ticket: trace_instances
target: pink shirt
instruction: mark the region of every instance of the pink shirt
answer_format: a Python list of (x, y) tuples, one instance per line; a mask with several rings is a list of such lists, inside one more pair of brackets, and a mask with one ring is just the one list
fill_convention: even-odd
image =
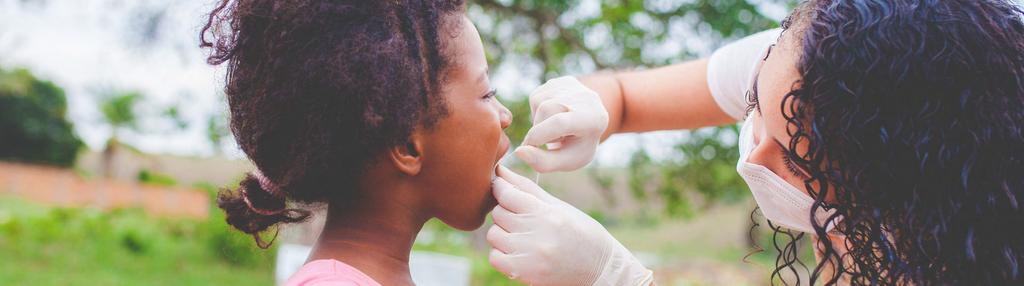
[(285, 282), (284, 286), (378, 286), (382, 285), (357, 269), (340, 261), (331, 259), (323, 259), (309, 262), (302, 267)]

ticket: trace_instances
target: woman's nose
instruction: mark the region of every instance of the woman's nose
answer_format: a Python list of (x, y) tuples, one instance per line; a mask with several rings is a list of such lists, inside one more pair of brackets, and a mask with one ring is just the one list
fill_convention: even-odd
[(770, 166), (770, 160), (768, 146), (762, 146), (761, 144), (757, 144), (750, 152), (746, 159), (746, 162), (763, 166)]
[(499, 110), (499, 117), (500, 125), (502, 129), (507, 129), (511, 124), (513, 117), (513, 115), (509, 109), (499, 102), (498, 104)]
[(762, 144), (764, 134), (762, 134), (761, 126), (758, 125), (756, 121), (751, 132), (753, 145), (747, 156), (747, 162), (764, 166), (769, 165), (770, 158), (768, 154), (771, 152), (767, 149), (771, 149), (769, 144)]

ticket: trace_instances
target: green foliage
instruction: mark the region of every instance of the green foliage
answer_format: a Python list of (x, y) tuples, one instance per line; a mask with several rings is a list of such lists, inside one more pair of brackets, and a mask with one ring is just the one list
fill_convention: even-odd
[(528, 98), (525, 95), (520, 97), (500, 98), (499, 99), (511, 112), (514, 116), (511, 124), (505, 131), (514, 146), (520, 145), (529, 129), (532, 125), (531, 112)]
[[(723, 40), (750, 34), (778, 24), (765, 16), (750, 2), (744, 0), (646, 1), (631, 0), (611, 1), (600, 1), (598, 11), (581, 12), (580, 5), (589, 1), (517, 0), (482, 0), (470, 2), (484, 13), (476, 14), (483, 38), (488, 45), (491, 58), (499, 62), (507, 57), (520, 55), (535, 59), (543, 65), (545, 72), (541, 77), (548, 78), (581, 68), (581, 62), (590, 61), (596, 68), (649, 66), (664, 65), (696, 56), (698, 52), (683, 48), (663, 54), (651, 53), (656, 47), (688, 41), (670, 33), (675, 25), (694, 30), (701, 40), (719, 43)], [(587, 38), (597, 38), (608, 36), (608, 41), (588, 41)], [(776, 0), (771, 2), (792, 5), (793, 1)]]
[(142, 98), (141, 93), (134, 91), (121, 91), (117, 92), (111, 92), (104, 96), (100, 105), (100, 110), (104, 117), (104, 119), (115, 131), (126, 128), (134, 130), (138, 127), (137, 122), (137, 115), (135, 111), (135, 107)]
[(207, 139), (213, 148), (214, 151), (218, 153), (222, 152), (221, 145), (224, 139), (230, 137), (231, 135), (226, 118), (214, 114), (207, 119), (206, 134)]
[(213, 215), (207, 220), (172, 219), (154, 218), (135, 208), (105, 212), (88, 209), (47, 208), (6, 197), (0, 197), (0, 251), (5, 258), (0, 260), (0, 280), (5, 285), (271, 285), (273, 280), (273, 260), (275, 251), (258, 249), (249, 237), (231, 229), (223, 221), (223, 215)]
[(138, 182), (145, 184), (157, 186), (174, 186), (178, 183), (174, 178), (168, 175), (155, 172), (147, 169), (139, 170), (137, 177)]
[[(708, 203), (719, 202), (731, 203), (740, 201), (748, 195), (747, 187), (735, 170), (735, 165), (739, 158), (735, 140), (738, 136), (738, 126), (732, 126), (699, 129), (690, 132), (687, 139), (674, 147), (680, 153), (679, 157), (655, 162), (642, 150), (637, 150), (629, 164), (629, 186), (635, 197), (643, 199), (653, 190), (664, 203), (664, 211), (671, 216), (692, 217), (698, 208), (706, 207)], [(704, 204), (695, 206), (692, 196), (699, 196)]]
[(231, 228), (224, 220), (224, 213), (218, 209), (214, 209), (211, 213), (211, 219), (204, 222), (198, 227), (206, 234), (204, 238), (205, 247), (207, 252), (213, 254), (219, 259), (233, 265), (242, 266), (253, 267), (261, 265), (273, 265), (273, 262), (267, 260), (269, 255), (276, 252), (276, 245), (270, 249), (266, 250), (259, 249), (255, 244), (253, 237)]
[(615, 222), (612, 217), (609, 216), (600, 210), (590, 210), (586, 211), (586, 214), (603, 225), (608, 226), (612, 224)]
[(111, 135), (107, 142), (102, 155), (102, 172), (104, 176), (110, 177), (116, 168), (113, 166), (115, 154), (119, 147), (127, 147), (125, 144), (121, 143), (119, 134), (125, 130), (138, 130), (138, 123), (137, 114), (135, 110), (136, 106), (143, 96), (139, 93), (134, 91), (116, 91), (108, 90), (102, 95), (99, 107), (105, 122), (111, 127)]
[(0, 135), (0, 159), (46, 164), (65, 167), (73, 166), (79, 150), (83, 144), (73, 131), (72, 124), (66, 119), (67, 107), (64, 91), (51, 82), (38, 79), (27, 70), (19, 69), (8, 71), (0, 69)]
[[(543, 68), (537, 79), (541, 81), (566, 74), (586, 74), (600, 69), (656, 67), (708, 55), (706, 51), (690, 43), (706, 43), (712, 47), (720, 46), (723, 42), (776, 26), (777, 21), (764, 15), (758, 6), (768, 4), (792, 7), (796, 1), (790, 0), (751, 1), (747, 0), (642, 1), (636, 0), (600, 1), (596, 8), (581, 9), (594, 1), (516, 0), (480, 0), (471, 2), (470, 14), (480, 30), (492, 66), (537, 64)], [(637, 198), (645, 199), (655, 193), (665, 204), (667, 214), (687, 216), (694, 213), (690, 195), (699, 195), (705, 198), (702, 202), (733, 201), (743, 196), (742, 182), (734, 170), (737, 155), (735, 141), (722, 141), (736, 131), (734, 126), (697, 130), (676, 145), (682, 157), (665, 160), (653, 160), (642, 150), (638, 150), (629, 166), (628, 187)], [(529, 106), (523, 94), (517, 94), (505, 102), (516, 116), (509, 133), (516, 144), (529, 127)], [(600, 185), (609, 184), (607, 177), (591, 174)]]
[[(236, 265), (247, 266), (254, 266), (265, 262), (267, 253), (276, 252), (276, 244), (272, 245), (272, 249), (264, 250), (257, 248), (253, 237), (236, 230), (226, 223), (226, 215), (216, 204), (219, 187), (209, 183), (201, 182), (194, 185), (194, 187), (203, 191), (210, 197), (210, 217), (198, 226), (203, 232), (208, 234), (204, 239), (208, 250), (222, 260)], [(270, 237), (265, 240), (270, 241)]]
[(615, 183), (614, 170), (601, 169), (600, 166), (595, 166), (591, 168), (587, 168), (587, 173), (589, 178), (598, 185), (601, 194), (604, 199), (606, 204), (613, 207), (617, 205), (618, 201), (615, 195), (614, 184)]
[(642, 149), (638, 149), (631, 157), (628, 170), (629, 176), (628, 182), (629, 188), (634, 197), (641, 199), (647, 198), (648, 189), (654, 178), (655, 174), (653, 162), (648, 154)]
[(181, 113), (179, 106), (170, 106), (163, 112), (163, 116), (172, 122), (174, 126), (177, 130), (183, 130), (188, 127), (188, 123)]
[[(738, 126), (733, 125), (724, 127), (699, 129), (691, 132), (688, 140), (675, 147), (683, 155), (680, 160), (666, 162), (665, 176), (673, 184), (681, 186), (697, 191), (706, 198), (713, 201), (721, 200), (733, 202), (745, 197), (747, 193), (747, 186), (736, 173), (735, 168), (736, 163), (739, 159), (739, 154), (735, 138), (738, 138)], [(729, 138), (732, 140), (727, 142), (722, 139)]]
[(510, 286), (523, 284), (512, 280), (497, 270), (489, 263), (487, 251), (478, 251), (470, 246), (471, 234), (466, 232), (456, 230), (433, 218), (425, 224), (421, 233), (413, 247), (413, 251), (425, 251), (441, 253), (469, 258), (471, 263), (471, 285)]

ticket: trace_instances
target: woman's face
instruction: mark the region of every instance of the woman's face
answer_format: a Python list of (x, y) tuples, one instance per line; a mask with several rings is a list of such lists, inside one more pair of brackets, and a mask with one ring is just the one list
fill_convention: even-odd
[[(789, 151), (791, 137), (787, 131), (787, 122), (783, 115), (783, 96), (793, 90), (801, 77), (797, 68), (800, 50), (799, 41), (789, 32), (784, 32), (777, 43), (770, 48), (755, 78), (752, 88), (754, 98), (753, 102), (754, 106), (747, 120), (753, 120), (753, 126), (754, 148), (749, 155), (748, 162), (764, 166), (795, 187), (807, 193), (804, 183), (809, 177), (809, 173), (804, 169), (789, 161), (786, 155)], [(807, 143), (804, 139), (796, 148), (796, 154), (804, 154), (807, 150)], [(834, 202), (834, 194), (830, 193), (825, 201)]]
[(488, 77), (488, 68), (480, 36), (474, 25), (463, 16), (457, 32), (448, 44), (454, 60), (443, 90), (448, 111), (432, 130), (425, 134), (424, 151), (431, 156), (425, 156), (422, 169), (426, 184), (425, 205), (434, 217), (457, 229), (470, 230), (478, 228), (483, 222), (486, 214), (497, 204), (490, 191), (490, 184), (497, 162), (508, 150), (510, 142), (503, 130), (508, 127), (512, 119), (512, 113), (496, 99)]

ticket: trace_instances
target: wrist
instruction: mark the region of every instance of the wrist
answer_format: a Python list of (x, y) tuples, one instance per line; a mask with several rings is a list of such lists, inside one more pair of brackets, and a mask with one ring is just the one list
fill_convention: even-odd
[(621, 128), (623, 117), (623, 88), (620, 80), (617, 74), (612, 72), (601, 72), (577, 78), (583, 85), (597, 93), (608, 115), (608, 122), (607, 127), (601, 138), (602, 141), (606, 139), (613, 134), (618, 133)]
[(599, 273), (600, 274), (591, 285), (596, 286), (619, 286), (623, 285), (634, 286), (647, 286), (653, 284), (653, 271), (644, 266), (632, 253), (617, 241), (613, 241), (611, 253), (608, 260)]

